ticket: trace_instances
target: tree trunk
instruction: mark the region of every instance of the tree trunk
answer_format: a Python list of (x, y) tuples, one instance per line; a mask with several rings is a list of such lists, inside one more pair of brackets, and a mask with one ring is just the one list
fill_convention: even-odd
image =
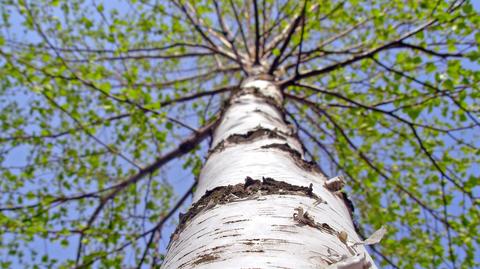
[(326, 178), (315, 165), (303, 160), (303, 146), (299, 140), (293, 127), (287, 123), (284, 117), (282, 92), (269, 77), (264, 75), (251, 77), (245, 80), (239, 90), (233, 94), (219, 124), (215, 130), (208, 158), (202, 170), (192, 205), (186, 214), (181, 216), (180, 223), (172, 237), (162, 268), (353, 268), (370, 268), (375, 266), (363, 245), (351, 243), (360, 241), (352, 223), (351, 213), (344, 195), (337, 191), (341, 186), (325, 186)]

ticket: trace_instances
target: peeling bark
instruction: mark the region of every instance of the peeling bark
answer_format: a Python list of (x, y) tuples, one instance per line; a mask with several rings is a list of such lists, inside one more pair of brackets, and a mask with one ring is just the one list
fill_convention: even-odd
[[(290, 184), (270, 178), (263, 178), (262, 181), (246, 177), (245, 182), (234, 185), (224, 186), (220, 186), (206, 192), (198, 202), (194, 203), (186, 213), (180, 215), (179, 225), (177, 226), (176, 231), (172, 234), (171, 239), (176, 237), (187, 223), (198, 214), (203, 211), (207, 210), (217, 205), (240, 201), (244, 199), (256, 199), (261, 196), (274, 194), (285, 195), (302, 195), (313, 198), (319, 203), (324, 201), (313, 192), (313, 186), (298, 186)], [(234, 222), (245, 221), (243, 220), (238, 220)]]
[(250, 143), (262, 138), (268, 138), (272, 139), (275, 138), (286, 141), (288, 136), (291, 134), (286, 134), (281, 132), (277, 130), (273, 130), (262, 128), (257, 128), (257, 129), (250, 131), (245, 134), (234, 134), (230, 135), (227, 139), (223, 140), (214, 147), (214, 148), (209, 151), (209, 154), (212, 154), (218, 151), (222, 151), (226, 147), (237, 144), (244, 143)]
[(352, 221), (353, 204), (341, 190), (342, 184), (337, 180), (328, 181), (316, 165), (305, 160), (303, 146), (298, 139), (295, 130), (287, 123), (283, 109), (283, 94), (272, 77), (257, 76), (245, 80), (239, 90), (232, 94), (221, 119), (213, 134), (211, 149), (200, 175), (192, 206), (186, 213), (180, 216), (180, 223), (173, 235), (162, 268), (368, 268), (375, 267), (363, 245), (349, 242), (360, 242)]
[(315, 172), (321, 174), (321, 172), (317, 165), (313, 162), (310, 162), (303, 159), (301, 153), (294, 149), (287, 143), (282, 144), (276, 143), (274, 143), (272, 144), (265, 145), (260, 148), (265, 149), (275, 148), (286, 152), (294, 159), (294, 160), (297, 165), (303, 169), (307, 170), (311, 172)]

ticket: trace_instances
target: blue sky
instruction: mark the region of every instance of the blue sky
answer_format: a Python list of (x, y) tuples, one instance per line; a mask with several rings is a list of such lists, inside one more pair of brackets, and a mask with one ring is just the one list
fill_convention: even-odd
[[(190, 187), (194, 180), (194, 179), (189, 170), (182, 169), (183, 160), (175, 160), (168, 164), (162, 177), (171, 185), (173, 186), (178, 198), (182, 196), (184, 191)], [(40, 252), (47, 252), (52, 256), (61, 259), (65, 257), (74, 257), (76, 249), (76, 243), (72, 242), (69, 247), (65, 248), (60, 246), (60, 244), (52, 244), (41, 239), (37, 239), (31, 245), (31, 247), (36, 249)], [(8, 165), (17, 165), (25, 162), (27, 152), (25, 148), (18, 147), (3, 164)], [(179, 219), (176, 217), (171, 220), (170, 225), (166, 226), (162, 234), (160, 252), (164, 251), (169, 241), (170, 235), (175, 228), (175, 224)], [(119, 9), (128, 8), (126, 5), (114, 3), (114, 1), (107, 1), (107, 9), (109, 4)], [(464, 62), (466, 68), (478, 69), (479, 66), (470, 62)], [(32, 36), (28, 36), (28, 40), (31, 42), (36, 42), (41, 40), (38, 37)], [(472, 1), (476, 9), (480, 11), (480, 1)], [(185, 121), (194, 127), (198, 122), (193, 122), (193, 117)], [(22, 99), (26, 97), (21, 94), (15, 97), (18, 101), (22, 101)], [(185, 211), (190, 203), (190, 199), (183, 207), (181, 211)], [(13, 23), (19, 24), (21, 22), (13, 16)], [(22, 36), (21, 31), (18, 31), (18, 36)], [(475, 173), (479, 171), (471, 171)], [(75, 216), (74, 212), (71, 216)], [(184, 131), (185, 135), (188, 132)], [(204, 149), (206, 148), (204, 143)]]

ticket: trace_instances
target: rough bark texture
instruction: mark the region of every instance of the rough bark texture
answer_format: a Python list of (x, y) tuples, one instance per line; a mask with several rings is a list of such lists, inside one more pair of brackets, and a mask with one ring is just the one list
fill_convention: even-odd
[(180, 219), (180, 224), (174, 233), (162, 268), (375, 268), (373, 262), (362, 245), (352, 246), (352, 242), (360, 241), (352, 223), (351, 213), (344, 195), (336, 189), (327, 188), (325, 184), (326, 179), (315, 165), (304, 160), (303, 146), (297, 138), (295, 130), (284, 119), (282, 93), (275, 83), (264, 78), (254, 77), (245, 80), (240, 89), (232, 97), (220, 123), (215, 130), (209, 155), (201, 173), (192, 206)]

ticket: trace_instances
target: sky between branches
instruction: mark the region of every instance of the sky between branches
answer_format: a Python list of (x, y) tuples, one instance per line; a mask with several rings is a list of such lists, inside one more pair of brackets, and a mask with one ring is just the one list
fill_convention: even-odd
[[(131, 177), (157, 157), (175, 148), (190, 134), (214, 117), (228, 95), (228, 90), (213, 92), (221, 86), (236, 86), (244, 75), (236, 54), (242, 52), (246, 60), (255, 50), (246, 51), (230, 1), (218, 2), (220, 11), (234, 35), (238, 51), (228, 47), (218, 31), (207, 32), (212, 44), (194, 27), (186, 14), (197, 14), (193, 21), (220, 29), (214, 2), (200, 2), (193, 6), (180, 2), (162, 5), (160, 1), (105, 2), (87, 0), (75, 11), (75, 2), (41, 1), (12, 3), (3, 0), (2, 12), (10, 11), (10, 25), (3, 25), (0, 58), (2, 124), (0, 221), (3, 225), (0, 262), (51, 264), (79, 264), (97, 259), (102, 263), (137, 265), (143, 256), (159, 262), (167, 243), (171, 227), (163, 229), (160, 244), (145, 252), (145, 247), (152, 230), (193, 183), (208, 148), (207, 140), (195, 151), (172, 162), (124, 189), (100, 210), (97, 217), (94, 213), (109, 192), (97, 192)], [(304, 7), (300, 4), (282, 2), (267, 9), (259, 0), (260, 22), (284, 14), (269, 41), (298, 16), (305, 15), (283, 51), (282, 43), (264, 51), (266, 63), (281, 63), (273, 70), (285, 87), (287, 110), (300, 126), (300, 135), (312, 156), (329, 177), (344, 173), (349, 179), (349, 191), (357, 208), (356, 215), (366, 234), (385, 223), (391, 230), (376, 254), (382, 265), (425, 268), (440, 266), (447, 268), (473, 267), (479, 254), (477, 227), (479, 223), (478, 108), (478, 5), (474, 12), (467, 1), (458, 9), (461, 19), (453, 20), (446, 15), (450, 3), (426, 1), (422, 3), (396, 1), (359, 3), (354, 1), (323, 3), (317, 8), (312, 0)], [(371, 51), (432, 20), (437, 19), (444, 22), (405, 40), (399, 48), (387, 49), (350, 63), (350, 59)], [(250, 48), (255, 46), (255, 16), (241, 18), (252, 25), (246, 34)], [(247, 9), (254, 16), (253, 1), (246, 7), (239, 1), (233, 1), (239, 12)], [(171, 100), (194, 94), (205, 94), (199, 98), (172, 104)], [(153, 51), (149, 48), (169, 45), (173, 42), (186, 42), (181, 46)], [(341, 68), (325, 70), (342, 62), (349, 62)], [(69, 199), (79, 194), (94, 193), (89, 197)], [(306, 59), (298, 65), (298, 51)], [(115, 251), (128, 242), (126, 250)]]

